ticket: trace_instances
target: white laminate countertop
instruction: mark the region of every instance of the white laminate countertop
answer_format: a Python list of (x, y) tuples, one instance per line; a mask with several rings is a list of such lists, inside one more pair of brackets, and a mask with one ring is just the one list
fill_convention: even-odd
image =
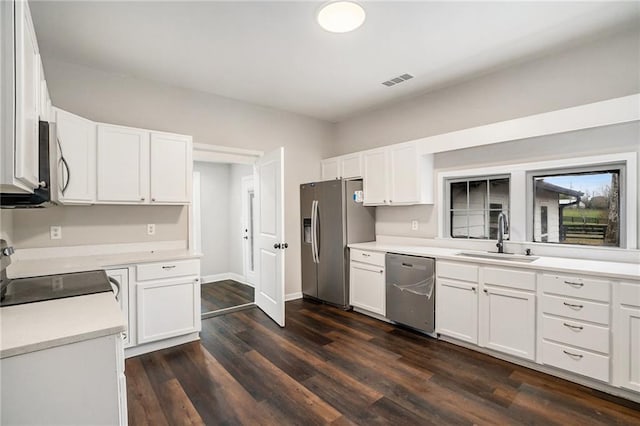
[(131, 252), (127, 253), (64, 257), (17, 260), (7, 268), (7, 274), (9, 278), (19, 278), (97, 270), (140, 263), (172, 261), (199, 258), (201, 254), (195, 254), (187, 250), (163, 250), (159, 251)]
[(439, 259), (453, 260), (481, 264), (487, 264), (548, 271), (585, 274), (610, 278), (640, 280), (640, 263), (627, 263), (568, 258), (542, 256), (531, 262), (525, 262), (460, 256), (459, 253), (468, 250), (425, 246), (416, 246), (391, 243), (374, 242), (348, 244), (349, 248), (381, 252), (389, 252), (419, 256), (432, 257)]
[(126, 329), (125, 320), (121, 310), (112, 292), (101, 293), (5, 307), (0, 308), (0, 358), (5, 358), (109, 335), (119, 333)]

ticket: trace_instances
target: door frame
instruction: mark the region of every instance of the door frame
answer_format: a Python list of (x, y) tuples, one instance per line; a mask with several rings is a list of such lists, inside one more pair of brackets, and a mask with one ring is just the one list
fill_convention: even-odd
[[(243, 250), (243, 272), (246, 283), (255, 288), (257, 280), (256, 265), (255, 250), (253, 250), (254, 267), (252, 271), (249, 268), (249, 260), (251, 247), (250, 239), (254, 239), (255, 232), (255, 198), (254, 175), (242, 177), (241, 182), (242, 218)], [(251, 206), (249, 193), (254, 193), (253, 201), (254, 205)]]

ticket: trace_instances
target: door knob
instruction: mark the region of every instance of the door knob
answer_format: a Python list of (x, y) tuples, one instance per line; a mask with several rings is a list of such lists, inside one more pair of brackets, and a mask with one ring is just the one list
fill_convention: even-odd
[(275, 243), (273, 247), (275, 248), (273, 249), (279, 249), (281, 248), (281, 244), (279, 243)]

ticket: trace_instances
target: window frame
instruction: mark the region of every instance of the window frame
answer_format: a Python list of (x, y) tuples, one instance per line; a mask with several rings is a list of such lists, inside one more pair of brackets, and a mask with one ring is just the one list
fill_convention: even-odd
[[(490, 180), (506, 179), (508, 182), (508, 187), (509, 191), (508, 198), (509, 205), (507, 209), (507, 215), (508, 223), (510, 223), (511, 205), (511, 177), (509, 173), (502, 173), (483, 176), (454, 177), (445, 179), (445, 190), (446, 210), (447, 214), (445, 216), (447, 222), (446, 225), (448, 239), (457, 240), (491, 241), (496, 239), (490, 238), (490, 218), (492, 209), (490, 207), (491, 203), (489, 197), (487, 197), (487, 207), (482, 209), (485, 217), (486, 231), (487, 238), (470, 238), (467, 232), (467, 238), (461, 237), (454, 237), (452, 234), (453, 231), (451, 227), (452, 223), (451, 213), (455, 210), (461, 209), (453, 209), (451, 203), (451, 184), (467, 182), (467, 213), (473, 211), (479, 211), (479, 209), (469, 209), (469, 183), (473, 181), (485, 181), (487, 184), (487, 195), (490, 195)], [(509, 240), (510, 234), (507, 232), (505, 236), (505, 240)], [(469, 230), (468, 214), (467, 216), (467, 231)]]
[[(510, 175), (510, 242), (528, 247), (559, 247), (566, 251), (571, 248), (578, 248), (582, 250), (599, 250), (603, 252), (612, 252), (616, 250), (633, 250), (638, 248), (638, 193), (637, 152), (631, 151), (579, 157), (575, 157), (532, 162), (482, 166), (478, 165), (462, 169), (441, 170), (437, 172), (437, 189), (439, 193), (437, 206), (438, 228), (437, 239), (453, 241), (472, 241), (448, 237), (449, 223), (446, 210), (448, 193), (446, 181), (452, 178), (467, 179), (498, 175)], [(620, 215), (624, 217), (624, 224), (621, 222), (621, 247), (591, 246), (536, 242), (532, 242), (533, 225), (529, 226), (533, 202), (533, 185), (528, 184), (527, 174), (531, 172), (549, 173), (554, 170), (563, 170), (601, 166), (608, 169), (621, 164), (625, 166), (625, 172), (619, 183), (625, 188), (620, 200), (621, 206)], [(485, 242), (492, 240), (476, 240)]]
[(549, 169), (535, 170), (528, 170), (526, 174), (527, 184), (527, 242), (536, 244), (540, 243), (561, 246), (575, 246), (584, 247), (589, 245), (551, 242), (534, 241), (535, 213), (535, 179), (539, 177), (553, 175), (564, 175), (595, 172), (618, 171), (619, 177), (619, 245), (615, 246), (595, 245), (590, 247), (604, 248), (626, 248), (627, 246), (627, 180), (627, 163), (622, 161), (615, 163), (606, 163)]

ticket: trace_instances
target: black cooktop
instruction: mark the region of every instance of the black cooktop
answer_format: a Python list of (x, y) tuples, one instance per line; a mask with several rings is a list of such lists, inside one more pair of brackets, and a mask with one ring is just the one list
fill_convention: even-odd
[(10, 280), (2, 284), (0, 291), (0, 306), (9, 306), (84, 295), (112, 291), (112, 287), (104, 270), (94, 271), (15, 279)]

